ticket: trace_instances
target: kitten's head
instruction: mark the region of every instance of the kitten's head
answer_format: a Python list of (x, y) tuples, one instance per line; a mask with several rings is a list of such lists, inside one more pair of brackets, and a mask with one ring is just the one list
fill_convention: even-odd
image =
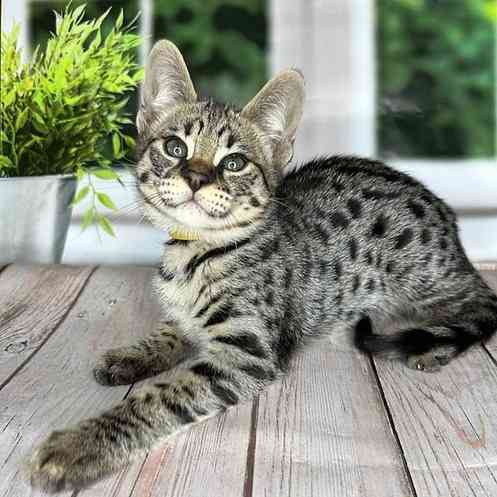
[(282, 170), (292, 158), (293, 143), (302, 112), (304, 97), (304, 82), (301, 74), (294, 70), (284, 71), (269, 81), (241, 111), (210, 101), (198, 100), (184, 61), (177, 47), (169, 41), (160, 41), (154, 47), (148, 59), (137, 122), (139, 135), (137, 175), (139, 188), (145, 200), (146, 215), (161, 229), (177, 229), (197, 234), (199, 239), (218, 241), (241, 238), (257, 225), (282, 177)]

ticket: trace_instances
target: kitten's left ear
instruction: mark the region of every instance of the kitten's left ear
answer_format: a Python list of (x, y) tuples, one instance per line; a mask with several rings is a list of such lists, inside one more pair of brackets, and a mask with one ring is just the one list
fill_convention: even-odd
[(302, 115), (305, 96), (303, 75), (297, 70), (291, 69), (282, 72), (270, 80), (244, 108), (241, 115), (255, 123), (265, 134), (269, 136), (275, 145), (275, 159), (280, 162), (280, 166), (284, 166), (291, 160), (293, 153), (293, 144), (298, 126)]
[(178, 104), (195, 102), (197, 97), (184, 60), (178, 48), (171, 42), (167, 40), (161, 40), (155, 44), (148, 58), (145, 70), (145, 79), (142, 86), (140, 106), (137, 118), (137, 126), (140, 133), (144, 130), (148, 122), (158, 112), (166, 110)]

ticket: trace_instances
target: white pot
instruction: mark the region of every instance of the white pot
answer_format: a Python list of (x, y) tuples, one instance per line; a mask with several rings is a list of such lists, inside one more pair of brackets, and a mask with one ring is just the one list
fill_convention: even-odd
[(44, 176), (6, 178), (0, 178), (0, 263), (24, 262), (45, 263), (59, 263), (62, 257), (72, 210), (70, 204), (74, 196), (77, 182), (74, 175), (48, 175)]

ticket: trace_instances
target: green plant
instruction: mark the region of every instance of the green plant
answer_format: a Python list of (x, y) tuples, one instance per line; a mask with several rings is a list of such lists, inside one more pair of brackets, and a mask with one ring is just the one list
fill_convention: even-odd
[(29, 63), (22, 63), (17, 47), (18, 28), (7, 34), (2, 33), (0, 109), (1, 123), (0, 148), (0, 177), (45, 175), (50, 174), (75, 174), (79, 180), (88, 175), (89, 184), (79, 190), (72, 204), (82, 201), (91, 194), (92, 199), (83, 219), (83, 229), (95, 222), (106, 232), (113, 235), (113, 229), (108, 219), (97, 210), (98, 203), (113, 210), (115, 205), (107, 194), (96, 191), (91, 176), (107, 180), (120, 180), (111, 166), (113, 162), (125, 160), (134, 145), (134, 139), (122, 132), (123, 125), (131, 122), (124, 110), (129, 94), (143, 77), (143, 70), (137, 68), (134, 53), (141, 40), (132, 31), (134, 23), (123, 27), (123, 11), (119, 14), (112, 29), (106, 36), (102, 36), (100, 28), (109, 11), (96, 19), (84, 21), (85, 5), (74, 9), (67, 7), (63, 14), (56, 14), (56, 28), (42, 51), (38, 46)]

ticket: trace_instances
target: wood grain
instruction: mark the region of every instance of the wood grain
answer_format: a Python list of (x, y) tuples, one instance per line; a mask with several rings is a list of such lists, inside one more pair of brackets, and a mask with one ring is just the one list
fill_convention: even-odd
[[(128, 391), (129, 387), (104, 387), (96, 384), (90, 372), (97, 355), (110, 347), (121, 345), (150, 332), (158, 317), (158, 309), (151, 294), (150, 276), (153, 270), (140, 268), (102, 268), (95, 272), (76, 303), (58, 330), (33, 358), (14, 377), (0, 393), (0, 495), (4, 497), (37, 496), (42, 494), (30, 490), (21, 475), (21, 463), (30, 453), (34, 444), (39, 442), (53, 430), (63, 428), (100, 411), (120, 401)], [(39, 319), (43, 319), (43, 309), (38, 309)]]
[(397, 362), (375, 360), (377, 370), (411, 476), (418, 496), (427, 497), (489, 497), (497, 495), (497, 368), (481, 347), (476, 347), (463, 356), (453, 361), (439, 373), (431, 374), (411, 370)]
[(26, 362), (52, 334), (76, 300), (92, 272), (92, 268), (84, 268), (64, 266), (47, 266), (11, 265), (4, 270), (0, 277), (0, 388), (22, 364)]
[(323, 343), (320, 347), (305, 351), (294, 363), (290, 374), (283, 383), (272, 387), (260, 396), (254, 459), (253, 496), (318, 497), (330, 496), (351, 497), (406, 497), (412, 494), (396, 440), (391, 431), (369, 359), (354, 351), (337, 350), (333, 345)]
[[(497, 294), (497, 268), (496, 270), (481, 270), (480, 272), (487, 283)], [(489, 352), (496, 362), (497, 365), (497, 333), (484, 345), (485, 349)], [(493, 265), (497, 267), (497, 263)]]

